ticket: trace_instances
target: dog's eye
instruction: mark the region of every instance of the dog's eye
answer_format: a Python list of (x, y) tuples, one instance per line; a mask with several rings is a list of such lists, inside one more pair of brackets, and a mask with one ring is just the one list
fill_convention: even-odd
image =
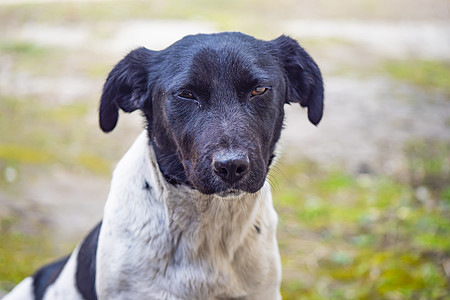
[(252, 96), (256, 96), (264, 94), (268, 89), (268, 88), (263, 86), (259, 86), (257, 87), (251, 92)]
[(187, 91), (183, 91), (179, 93), (178, 92), (177, 96), (179, 99), (188, 101), (194, 103), (198, 105), (198, 107), (201, 107), (201, 105), (199, 101), (196, 98), (192, 92)]
[(188, 91), (183, 91), (178, 94), (178, 97), (191, 100), (196, 100), (196, 99), (193, 94), (194, 93), (192, 93)]

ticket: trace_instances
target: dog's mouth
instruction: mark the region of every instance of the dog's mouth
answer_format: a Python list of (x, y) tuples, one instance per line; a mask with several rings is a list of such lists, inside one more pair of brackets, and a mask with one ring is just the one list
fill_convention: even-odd
[(216, 193), (219, 197), (225, 198), (230, 197), (237, 197), (245, 193), (244, 191), (234, 189), (231, 189), (227, 190)]

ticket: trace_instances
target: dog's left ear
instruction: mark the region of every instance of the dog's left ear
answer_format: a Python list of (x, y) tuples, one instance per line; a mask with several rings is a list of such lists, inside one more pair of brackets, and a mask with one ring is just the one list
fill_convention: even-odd
[(324, 94), (323, 83), (321, 73), (317, 65), (305, 50), (292, 38), (283, 35), (270, 42), (275, 45), (279, 59), (286, 74), (288, 87), (285, 103), (297, 102), (303, 107), (307, 107), (308, 111), (308, 118), (315, 126), (319, 123), (323, 114), (323, 102)]
[(99, 122), (101, 129), (105, 132), (111, 132), (115, 127), (118, 120), (118, 110), (121, 109), (126, 112), (132, 112), (138, 109), (142, 109), (146, 101), (151, 101), (151, 92), (149, 86), (149, 76), (150, 58), (154, 52), (143, 47), (132, 51), (116, 65), (110, 73), (104, 85), (103, 92), (101, 98), (99, 112)]

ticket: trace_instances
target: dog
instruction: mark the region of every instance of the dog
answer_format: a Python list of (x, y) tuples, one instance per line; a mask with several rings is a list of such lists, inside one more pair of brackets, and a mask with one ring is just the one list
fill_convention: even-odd
[(115, 168), (103, 219), (69, 256), (42, 268), (24, 280), (6, 296), (4, 300), (23, 299), (88, 299), (280, 299), (281, 266), (276, 237), (277, 216), (273, 206), (267, 175), (277, 153), (276, 148), (283, 126), (284, 104), (297, 103), (306, 108), (309, 120), (317, 126), (323, 113), (323, 85), (320, 70), (314, 61), (294, 39), (283, 35), (271, 41), (265, 41), (237, 32), (187, 36), (162, 51), (153, 51), (143, 48), (134, 49), (114, 67), (105, 81), (99, 109), (99, 125), (104, 132), (111, 132), (118, 122), (119, 110), (129, 113), (139, 109), (146, 120), (146, 128)]

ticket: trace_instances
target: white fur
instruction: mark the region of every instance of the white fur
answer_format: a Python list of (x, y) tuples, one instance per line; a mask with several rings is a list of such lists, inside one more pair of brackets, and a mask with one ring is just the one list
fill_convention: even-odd
[(22, 281), (8, 294), (4, 297), (1, 299), (6, 300), (25, 300), (30, 299), (30, 300), (34, 299), (33, 292), (33, 281), (32, 277), (27, 277)]
[[(204, 195), (197, 191), (183, 186), (174, 186), (166, 183), (156, 164), (156, 160), (145, 133), (142, 133), (116, 167), (104, 213), (97, 254), (97, 269), (96, 286), (99, 299), (214, 299), (227, 298), (264, 299), (280, 299), (281, 266), (276, 237), (277, 216), (273, 208), (270, 187), (267, 182), (258, 193), (225, 198)], [(256, 233), (255, 224), (261, 229), (261, 233)], [(144, 189), (146, 181), (152, 189)]]

